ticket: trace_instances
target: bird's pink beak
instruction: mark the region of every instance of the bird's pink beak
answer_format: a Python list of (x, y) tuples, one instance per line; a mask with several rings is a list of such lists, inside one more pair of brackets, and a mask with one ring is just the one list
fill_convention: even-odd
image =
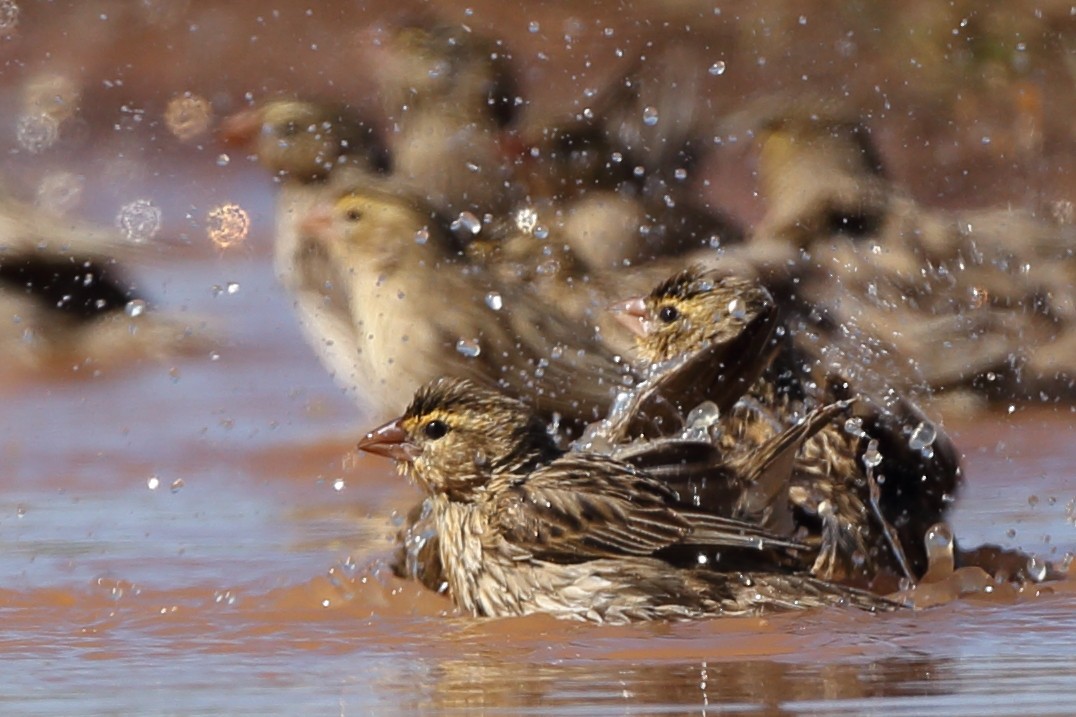
[(326, 203), (314, 205), (300, 220), (298, 226), (301, 234), (308, 235), (317, 235), (324, 234), (332, 227), (333, 219), (332, 206)]
[(218, 130), (218, 136), (225, 145), (238, 146), (245, 146), (251, 143), (261, 130), (262, 119), (259, 111), (255, 109), (248, 109), (236, 113), (224, 119)]
[(397, 461), (412, 462), (421, 454), (421, 448), (408, 440), (408, 435), (401, 425), (399, 418), (385, 424), (373, 430), (360, 440), (357, 446), (358, 450), (391, 458)]
[(637, 297), (621, 302), (615, 303), (609, 307), (609, 311), (613, 312), (615, 319), (635, 335), (639, 337), (646, 337), (652, 328), (647, 307), (644, 298)]

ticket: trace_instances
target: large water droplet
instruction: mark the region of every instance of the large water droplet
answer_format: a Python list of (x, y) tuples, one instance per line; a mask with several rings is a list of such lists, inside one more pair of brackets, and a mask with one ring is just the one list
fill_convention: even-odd
[(147, 306), (146, 301), (139, 299), (135, 299), (128, 302), (125, 307), (125, 312), (129, 317), (134, 318), (140, 316), (145, 313)]
[(458, 217), (452, 222), (451, 227), (452, 231), (456, 231), (463, 230), (473, 235), (480, 233), (482, 227), (481, 220), (475, 214), (465, 211), (460, 213)]
[(462, 338), (457, 341), (456, 348), (457, 352), (466, 357), (472, 358), (479, 356), (481, 352), (481, 347), (478, 339), (462, 339)]
[(209, 129), (212, 119), (212, 110), (210, 102), (203, 97), (188, 92), (180, 96), (173, 97), (167, 105), (164, 116), (166, 127), (181, 141), (190, 141), (205, 133)]
[(924, 420), (917, 425), (912, 432), (909, 439), (909, 446), (912, 450), (921, 451), (931, 446), (935, 441), (937, 434), (936, 428), (931, 422)]
[(851, 435), (858, 437), (865, 437), (866, 435), (862, 425), (862, 418), (858, 417), (849, 417), (844, 424), (844, 431)]
[(250, 218), (246, 211), (236, 203), (227, 203), (214, 208), (208, 212), (206, 220), (207, 233), (211, 241), (219, 248), (224, 249), (239, 243), (245, 240), (250, 230)]
[(733, 298), (728, 305), (728, 310), (731, 317), (741, 321), (746, 319), (747, 315), (747, 309), (746, 304), (741, 298)]
[(1028, 559), (1026, 568), (1028, 576), (1035, 582), (1040, 582), (1046, 579), (1047, 573), (1047, 565), (1045, 561), (1036, 556), (1032, 556)]
[(867, 468), (873, 468), (881, 464), (883, 458), (878, 446), (878, 440), (871, 439), (861, 458), (862, 461)]
[(159, 232), (161, 223), (161, 210), (148, 199), (138, 199), (122, 207), (116, 219), (116, 224), (126, 239), (136, 242), (142, 242), (150, 240)]
[(532, 207), (523, 207), (516, 212), (515, 217), (515, 223), (519, 230), (525, 233), (531, 233), (536, 229), (538, 221), (538, 213), (536, 209)]
[(716, 403), (709, 401), (704, 401), (692, 409), (688, 414), (686, 421), (688, 427), (693, 428), (708, 428), (718, 423), (721, 417), (719, 408)]
[(711, 65), (708, 71), (711, 76), (719, 76), (724, 74), (726, 70), (726, 63), (723, 61), (717, 61)]
[(644, 108), (642, 117), (645, 125), (649, 126), (653, 126), (657, 124), (659, 120), (659, 112), (654, 106), (648, 106)]
[(52, 146), (59, 138), (59, 122), (50, 115), (43, 113), (39, 114), (27, 114), (19, 118), (16, 128), (16, 139), (22, 148), (31, 153), (41, 152)]

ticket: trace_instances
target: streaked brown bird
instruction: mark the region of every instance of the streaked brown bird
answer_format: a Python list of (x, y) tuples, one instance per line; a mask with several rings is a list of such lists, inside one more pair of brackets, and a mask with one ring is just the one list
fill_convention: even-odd
[(346, 318), (331, 309), (331, 287), (325, 286), (329, 276), (317, 277), (298, 271), (298, 263), (310, 263), (298, 256), (304, 246), (300, 241), (299, 220), (320, 202), (329, 201), (348, 185), (376, 180), (389, 170), (388, 150), (381, 142), (375, 124), (344, 105), (278, 97), (226, 118), (219, 135), (227, 143), (246, 147), (272, 175), (277, 184), (274, 230), (274, 268), (281, 283), (292, 295), (299, 322), (307, 339), (325, 365), (342, 385), (354, 391), (353, 379), (358, 373), (356, 362), (358, 338)]
[(392, 124), (388, 138), (395, 178), (449, 217), (467, 212), (479, 217), (486, 213), (502, 214), (514, 204), (511, 158), (506, 131), (515, 120), (519, 102), (510, 55), (502, 41), (477, 34), (469, 26), (423, 21), (388, 28), (381, 32), (375, 51), (384, 109)]
[(772, 121), (764, 128), (758, 177), (769, 208), (754, 232), (757, 239), (788, 243), (806, 252), (793, 257), (796, 297), (830, 319), (834, 326), (888, 343), (900, 360), (893, 362), (906, 389), (920, 382), (934, 392), (950, 392), (997, 400), (1045, 400), (1076, 397), (1076, 229), (1011, 209), (944, 211), (921, 206), (886, 176), (880, 154), (867, 127), (856, 118), (821, 109), (815, 113), (793, 113)]
[(633, 465), (595, 454), (561, 452), (541, 419), (521, 402), (464, 380), (439, 379), (421, 388), (402, 417), (369, 433), (358, 448), (394, 458), (400, 471), (410, 476), (430, 496), (449, 593), (459, 607), (472, 615), (496, 617), (546, 613), (561, 618), (613, 623), (659, 619), (683, 619), (732, 614), (740, 615), (830, 605), (850, 605), (868, 610), (891, 609), (897, 605), (880, 597), (765, 564), (731, 571), (676, 567), (662, 556), (683, 546), (748, 550), (762, 557), (766, 549), (795, 549), (795, 545), (768, 535), (755, 525), (684, 507), (675, 493)]
[[(928, 567), (922, 538), (929, 527), (943, 518), (958, 489), (961, 475), (958, 453), (946, 435), (911, 404), (890, 394), (871, 399), (869, 390), (865, 401), (856, 402), (855, 416), (847, 422), (832, 422), (807, 440), (796, 462), (791, 493), (799, 522), (819, 544), (819, 558), (813, 569), (821, 577), (868, 584), (882, 574), (918, 576)], [(648, 296), (626, 302), (619, 307), (626, 324), (637, 333), (639, 353), (650, 363), (660, 363), (714, 344), (727, 343), (758, 317), (777, 309), (768, 292), (757, 282), (692, 267), (657, 286)], [(751, 354), (738, 356), (738, 360), (759, 366), (758, 379), (740, 400), (721, 416), (723, 445), (760, 445), (815, 406), (861, 394), (860, 388), (842, 375), (828, 374), (812, 356), (800, 350), (787, 331)]]
[(361, 389), (376, 413), (386, 413), (405, 395), (437, 375), (463, 376), (523, 398), (544, 416), (576, 429), (604, 414), (616, 390), (634, 380), (631, 369), (604, 344), (591, 325), (572, 320), (556, 307), (516, 284), (504, 282), (468, 259), (444, 220), (428, 203), (386, 185), (357, 187), (312, 210), (304, 220), (296, 272), (302, 284), (321, 288), (326, 298), (322, 308), (352, 332), (340, 339), (355, 360), (356, 373), (346, 379)]

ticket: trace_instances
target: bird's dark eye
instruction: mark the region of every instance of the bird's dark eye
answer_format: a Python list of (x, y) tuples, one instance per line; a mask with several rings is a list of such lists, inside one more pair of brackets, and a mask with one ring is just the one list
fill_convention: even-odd
[(443, 421), (435, 419), (427, 422), (423, 428), (423, 431), (426, 437), (435, 440), (445, 436), (449, 430), (449, 426)]
[(346, 220), (354, 222), (361, 220), (363, 216), (362, 212), (357, 209), (349, 209), (346, 213)]
[(666, 323), (671, 323), (680, 317), (680, 311), (673, 306), (667, 305), (660, 308), (659, 315), (660, 320)]

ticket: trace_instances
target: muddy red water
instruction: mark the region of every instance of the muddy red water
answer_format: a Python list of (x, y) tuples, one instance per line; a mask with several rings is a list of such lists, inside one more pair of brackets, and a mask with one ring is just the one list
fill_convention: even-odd
[[(82, 82), (85, 118), (78, 132), (46, 151), (29, 152), (10, 108), (3, 174), (31, 197), (38, 181), (60, 168), (84, 175), (82, 213), (111, 221), (119, 206), (146, 197), (162, 209), (161, 238), (184, 243), (136, 268), (139, 284), (158, 304), (207, 318), (221, 339), (213, 353), (173, 361), (0, 376), (0, 650), (5, 668), (0, 699), (3, 714), (640, 714), (1071, 714), (1076, 688), (1076, 590), (1071, 579), (1010, 594), (998, 591), (952, 599), (958, 586), (946, 585), (936, 608), (880, 615), (828, 610), (772, 617), (609, 628), (544, 619), (476, 620), (458, 616), (447, 600), (393, 577), (385, 567), (399, 515), (419, 497), (384, 461), (353, 454), (354, 440), (376, 421), (336, 388), (303, 342), (268, 260), (272, 185), (247, 162), (211, 142), (180, 144), (159, 121), (167, 99), (187, 90), (227, 108), (268, 89), (367, 92), (370, 84), (343, 49), (384, 9), (274, 3), (251, 12), (200, 2), (85, 3), (58, 7), (23, 3), (16, 27), (3, 38), (3, 89), (13, 99), (34, 72), (62, 71)], [(873, 108), (898, 173), (924, 198), (948, 204), (1008, 201), (1037, 209), (1066, 196), (1073, 185), (1072, 70), (1047, 62), (1073, 15), (1062, 6), (973, 19), (972, 27), (1033, 64), (1024, 77), (999, 77), (988, 51), (961, 57), (968, 90), (928, 117), (908, 111), (919, 95), (893, 69), (929, 65), (931, 45), (884, 42), (874, 49), (861, 28), (908, 20), (909, 13), (823, 13), (815, 2), (800, 16), (762, 7), (743, 17), (709, 6), (576, 11), (546, 2), (529, 15), (488, 2), (445, 7), (446, 17), (506, 32), (533, 66), (524, 79), (537, 93), (557, 94), (548, 79), (578, 71), (577, 96), (622, 40), (633, 48), (668, 22), (712, 27), (729, 99), (803, 85), (816, 91), (841, 87)], [(947, 421), (966, 455), (968, 484), (953, 518), (954, 532), (966, 546), (991, 541), (1059, 562), (1076, 549), (1076, 414), (1066, 406)], [(1043, 91), (1038, 146), (1010, 145), (1006, 92), (1024, 80)], [(244, 245), (217, 251), (206, 238), (205, 213), (227, 201), (247, 210), (254, 229)], [(712, 173), (738, 180), (709, 190), (746, 219), (758, 211), (743, 152)], [(937, 16), (919, 13), (928, 34), (970, 32), (952, 7)]]

